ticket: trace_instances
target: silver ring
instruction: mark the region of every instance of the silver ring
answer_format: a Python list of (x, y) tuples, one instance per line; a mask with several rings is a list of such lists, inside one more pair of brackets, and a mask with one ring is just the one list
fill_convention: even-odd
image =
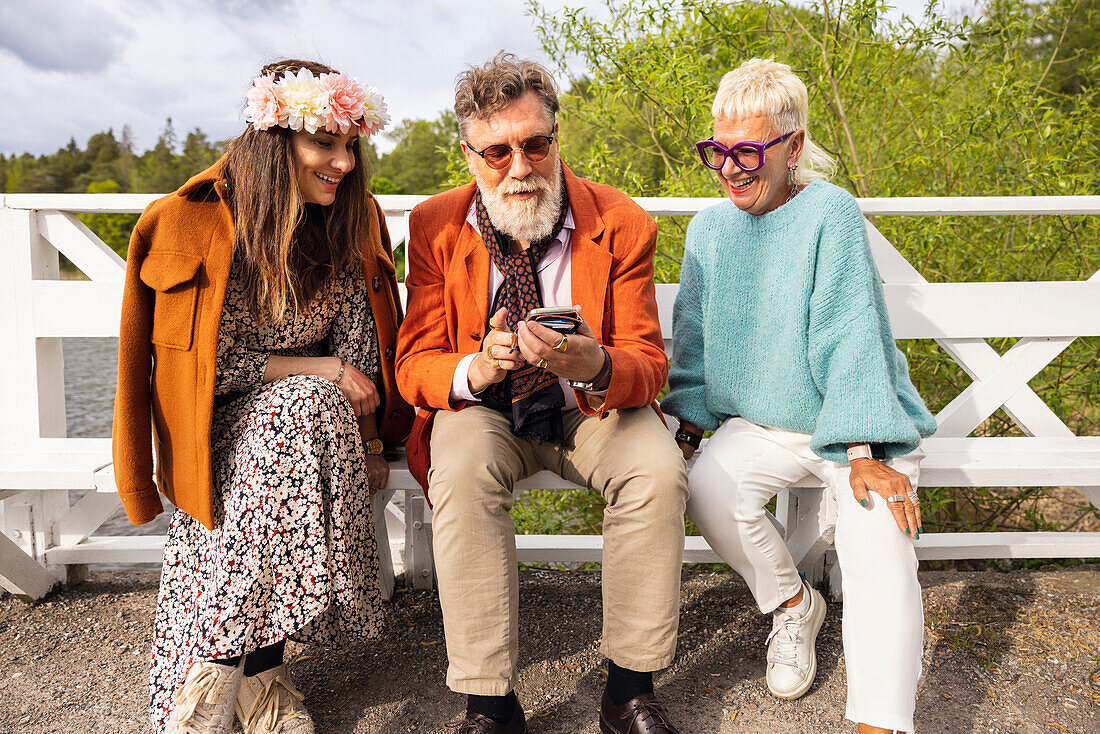
[(894, 495), (885, 499), (889, 503), (903, 503), (906, 498), (901, 495)]
[(917, 492), (908, 492), (908, 498), (915, 504), (919, 502), (919, 498)]

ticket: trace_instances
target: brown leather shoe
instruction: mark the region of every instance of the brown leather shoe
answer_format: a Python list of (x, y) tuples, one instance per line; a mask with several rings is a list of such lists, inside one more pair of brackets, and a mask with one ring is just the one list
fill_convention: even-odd
[(621, 706), (615, 706), (605, 690), (602, 701), (600, 716), (600, 729), (603, 734), (679, 734), (678, 730), (672, 725), (662, 704), (651, 694), (643, 694), (628, 701)]
[(517, 700), (511, 719), (505, 725), (481, 714), (469, 714), (461, 721), (446, 725), (448, 729), (456, 729), (455, 734), (527, 734), (528, 730), (524, 713), (522, 707)]

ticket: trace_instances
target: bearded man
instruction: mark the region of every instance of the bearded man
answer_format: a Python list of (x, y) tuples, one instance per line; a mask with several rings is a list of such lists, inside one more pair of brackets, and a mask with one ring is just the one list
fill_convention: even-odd
[[(515, 482), (544, 468), (601, 492), (606, 502), (603, 529), (603, 654), (611, 660), (600, 710), (601, 731), (610, 734), (669, 734), (677, 732), (653, 694), (652, 673), (671, 664), (677, 636), (686, 493), (685, 464), (654, 403), (668, 373), (652, 281), (656, 223), (625, 194), (575, 176), (560, 160), (555, 116), (559, 107), (553, 80), (543, 66), (503, 53), (459, 76), (455, 106), (464, 153), (474, 182), (433, 197), (414, 209), (409, 220), (407, 316), (400, 330), (397, 380), (403, 396), (421, 409), (409, 440), (409, 462), (434, 508), (433, 545), (449, 662), (447, 685), (468, 697), (466, 718), (457, 725), (462, 734), (519, 733), (528, 731), (516, 693), (518, 648), (518, 580), (514, 527), (510, 516)], [(528, 317), (532, 308), (569, 306), (581, 316), (578, 330), (562, 334)]]

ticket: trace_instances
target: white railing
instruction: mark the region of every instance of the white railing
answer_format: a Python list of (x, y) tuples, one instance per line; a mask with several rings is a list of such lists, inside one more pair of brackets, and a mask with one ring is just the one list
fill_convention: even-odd
[[(62, 337), (117, 337), (125, 263), (78, 220), (74, 213), (138, 213), (157, 196), (141, 194), (94, 195), (19, 194), (0, 197), (0, 417), (0, 585), (13, 592), (36, 598), (89, 563), (159, 561), (165, 539), (157, 536), (105, 537), (94, 533), (120, 505), (114, 490), (109, 440), (66, 438)], [(1077, 282), (930, 283), (868, 222), (875, 258), (881, 274), (896, 337), (936, 340), (974, 381), (936, 416), (940, 430), (927, 444), (921, 482), (938, 487), (1028, 486), (1077, 486), (1094, 505), (1100, 506), (1100, 437), (1075, 435), (1027, 384), (1077, 337), (1100, 335), (1100, 275)], [(916, 544), (920, 558), (1100, 557), (1100, 533), (927, 533)], [(1090, 197), (998, 197), (866, 199), (859, 202), (866, 215), (888, 216), (1100, 214), (1100, 196)], [(416, 586), (431, 585), (430, 514), (406, 469), (398, 465), (383, 501), (404, 492), (404, 505), (389, 504), (379, 515), (379, 533), (395, 536), (394, 549)], [(809, 486), (781, 494), (776, 519), (801, 567), (820, 575), (836, 509), (822, 491)], [(521, 536), (518, 540), (520, 561), (577, 562), (600, 560), (601, 536)], [(394, 244), (406, 239), (408, 213), (424, 196), (381, 196)], [(720, 198), (636, 199), (652, 215), (692, 215)], [(1022, 430), (1022, 438), (973, 438), (968, 435), (1001, 407)], [(658, 285), (659, 308), (665, 336), (671, 337), (671, 313), (677, 285)], [(719, 560), (701, 538), (688, 538), (688, 562)], [(60, 281), (59, 252), (88, 276), (89, 281)], [(563, 480), (545, 471), (523, 482), (520, 488), (564, 486)], [(984, 339), (1019, 336), (1019, 341), (1002, 356)], [(70, 490), (88, 491), (75, 505), (70, 505)], [(380, 541), (384, 557), (391, 547)]]

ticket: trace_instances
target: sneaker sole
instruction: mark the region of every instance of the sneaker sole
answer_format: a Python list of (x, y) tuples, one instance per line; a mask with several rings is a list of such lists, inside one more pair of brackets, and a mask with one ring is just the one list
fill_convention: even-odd
[(827, 609), (827, 606), (819, 591), (811, 590), (812, 595), (821, 599), (820, 609), (811, 619), (811, 624), (813, 628), (813, 643), (810, 650), (810, 665), (808, 674), (802, 685), (795, 689), (785, 692), (777, 691), (768, 683), (767, 688), (772, 695), (778, 698), (786, 700), (793, 700), (801, 697), (810, 689), (816, 677), (816, 639), (824, 620)]

